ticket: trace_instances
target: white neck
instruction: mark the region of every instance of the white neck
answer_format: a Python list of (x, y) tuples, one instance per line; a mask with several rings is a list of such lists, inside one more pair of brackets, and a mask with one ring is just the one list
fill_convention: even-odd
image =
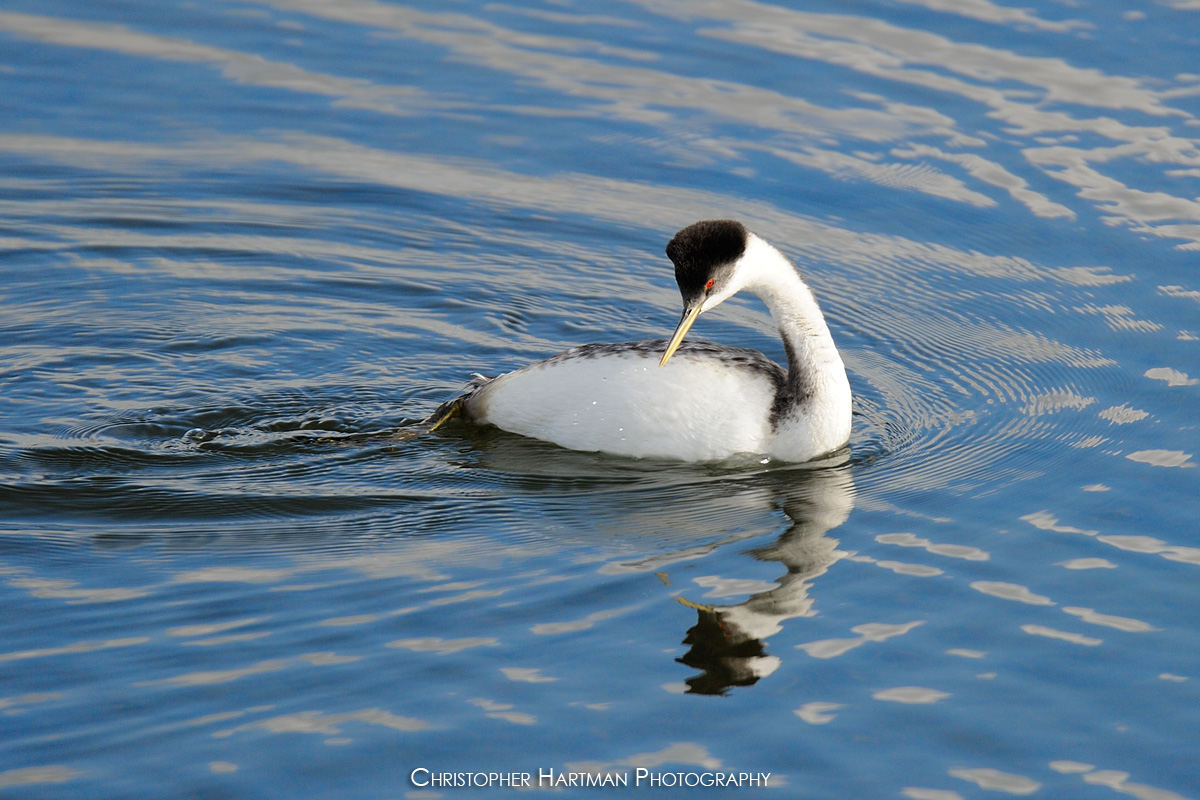
[[(759, 296), (767, 306), (779, 330), (784, 343), (788, 361), (788, 378), (777, 403), (776, 436), (783, 448), (791, 438), (813, 437), (822, 442), (832, 442), (826, 451), (841, 446), (848, 438), (850, 426), (850, 389), (843, 362), (813, 293), (788, 260), (776, 248), (751, 233), (737, 272), (746, 271), (740, 286)], [(792, 430), (798, 426), (805, 430)]]

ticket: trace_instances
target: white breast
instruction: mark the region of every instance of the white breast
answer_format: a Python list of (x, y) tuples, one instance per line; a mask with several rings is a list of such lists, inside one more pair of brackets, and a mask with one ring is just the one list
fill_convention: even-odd
[(585, 357), (550, 359), (499, 377), (467, 400), (466, 412), (473, 418), (508, 431), (548, 441), (570, 449), (603, 452), (641, 458), (654, 457), (692, 461), (715, 461), (740, 453), (767, 453), (771, 437), (770, 415), (776, 391), (775, 384), (766, 373), (717, 359), (680, 353), (664, 367), (658, 367), (659, 351), (633, 351)]

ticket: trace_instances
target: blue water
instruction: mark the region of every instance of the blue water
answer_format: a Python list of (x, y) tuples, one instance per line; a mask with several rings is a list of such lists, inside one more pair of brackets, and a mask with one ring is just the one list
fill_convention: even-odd
[[(370, 0), (85, 3), (0, 0), (0, 728), (0, 787), (7, 798), (416, 798), (511, 795), (514, 789), (436, 787), (412, 771), (612, 774), (664, 797), (636, 774), (770, 773), (768, 785), (715, 790), (727, 795), (820, 798), (1200, 798), (1197, 429), (1200, 388), (1200, 69), (1200, 12), (1193, 3), (689, 2), (392, 4)], [(679, 299), (662, 246), (679, 227), (710, 217), (736, 217), (785, 251), (814, 287), (847, 364), (857, 400), (850, 454), (818, 465), (684, 465), (575, 453), (501, 432), (458, 425), (416, 437), (413, 426), (478, 373), (496, 375), (577, 344), (665, 336), (678, 320)], [(768, 317), (754, 298), (737, 299), (699, 321), (697, 335), (784, 358)]]

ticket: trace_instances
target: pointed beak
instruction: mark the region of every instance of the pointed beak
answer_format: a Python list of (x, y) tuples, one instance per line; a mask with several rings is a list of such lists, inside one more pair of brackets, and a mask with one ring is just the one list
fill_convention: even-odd
[(678, 348), (687, 333), (703, 309), (703, 302), (698, 302), (689, 308), (685, 308), (683, 315), (668, 344), (660, 363), (660, 367), (665, 365)]

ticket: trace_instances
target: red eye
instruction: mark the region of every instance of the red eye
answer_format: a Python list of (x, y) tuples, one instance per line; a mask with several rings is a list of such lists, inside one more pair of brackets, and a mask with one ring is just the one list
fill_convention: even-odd
[(705, 285), (705, 290), (711, 290), (715, 283), (715, 279), (709, 279)]

